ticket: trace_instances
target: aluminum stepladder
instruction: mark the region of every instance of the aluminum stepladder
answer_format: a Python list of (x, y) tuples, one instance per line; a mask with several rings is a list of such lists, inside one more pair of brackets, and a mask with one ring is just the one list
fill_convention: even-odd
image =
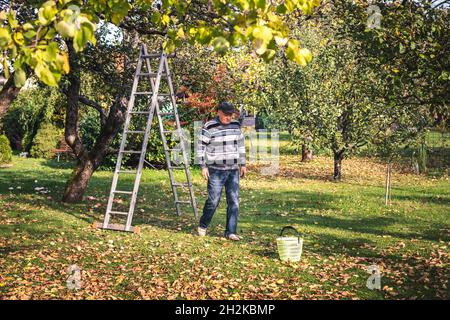
[[(125, 231), (136, 232), (140, 230), (131, 225), (137, 199), (142, 172), (149, 137), (154, 115), (156, 114), (159, 125), (159, 130), (165, 155), (177, 215), (181, 215), (181, 204), (188, 204), (192, 206), (195, 218), (199, 215), (194, 194), (185, 144), (183, 140), (173, 85), (168, 63), (168, 56), (163, 51), (159, 54), (148, 54), (146, 45), (142, 45), (139, 52), (139, 57), (132, 87), (130, 99), (128, 104), (125, 123), (116, 165), (114, 172), (106, 211), (103, 223), (95, 223), (97, 228)], [(116, 190), (120, 174), (135, 174), (134, 186), (132, 191)], [(140, 154), (137, 170), (122, 170), (123, 155), (127, 153), (136, 153)], [(131, 196), (128, 212), (113, 210), (114, 199), (117, 194), (126, 194)], [(128, 134), (143, 134), (144, 137), (141, 150), (125, 150)], [(130, 123), (132, 116), (148, 115), (145, 130), (141, 131), (129, 130)], [(135, 99), (139, 95), (145, 95), (151, 98), (148, 110), (144, 111), (134, 111)], [(181, 140), (177, 148), (169, 148), (166, 135), (175, 133)], [(164, 127), (163, 116), (174, 116), (176, 130), (168, 130)], [(186, 177), (186, 183), (175, 182), (174, 171), (178, 169), (184, 169)], [(171, 151), (181, 152), (183, 164), (174, 166), (171, 160)], [(142, 78), (150, 79), (151, 91), (138, 91), (138, 86)], [(159, 100), (168, 98), (172, 110), (168, 112), (160, 112)], [(111, 215), (126, 216), (126, 224), (110, 224)], [(179, 200), (178, 188), (187, 187), (189, 192), (189, 200)], [(161, 81), (163, 77), (167, 80), (168, 93), (159, 93)], [(150, 59), (159, 59), (157, 73), (152, 73)], [(142, 72), (144, 62), (148, 72)]]

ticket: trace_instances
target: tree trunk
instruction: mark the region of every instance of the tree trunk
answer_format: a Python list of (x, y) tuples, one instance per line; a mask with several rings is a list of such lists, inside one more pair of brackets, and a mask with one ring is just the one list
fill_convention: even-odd
[(333, 179), (336, 181), (340, 181), (341, 179), (341, 165), (343, 158), (343, 153), (342, 151), (340, 152), (334, 152), (334, 170)]
[(63, 202), (75, 202), (82, 201), (83, 196), (92, 175), (107, 154), (110, 145), (118, 134), (119, 130), (125, 119), (125, 109), (126, 101), (122, 96), (117, 98), (111, 107), (107, 118), (100, 131), (92, 150), (88, 151), (84, 146), (78, 134), (78, 123), (80, 83), (80, 68), (77, 62), (77, 58), (71, 43), (68, 42), (70, 67), (71, 71), (68, 77), (70, 83), (66, 94), (67, 98), (65, 129), (65, 138), (67, 143), (70, 147), (78, 160), (78, 164), (74, 169), (73, 174), (67, 183), (63, 197)]
[(89, 158), (89, 154), (83, 145), (78, 134), (78, 118), (79, 108), (78, 104), (80, 89), (80, 67), (78, 63), (76, 54), (70, 41), (68, 41), (70, 72), (68, 76), (69, 84), (67, 91), (66, 119), (65, 120), (65, 139), (67, 143), (71, 148), (78, 161), (77, 165), (74, 169), (73, 173), (66, 185), (62, 201), (65, 202), (74, 202), (81, 201), (82, 197), (95, 168)]
[(15, 100), (19, 93), (21, 88), (19, 88), (15, 87), (14, 82), (14, 77), (15, 76), (11, 75), (2, 88), (0, 92), (0, 118), (1, 120), (8, 110), (12, 102)]
[(302, 146), (302, 157), (301, 161), (303, 162), (307, 162), (312, 160), (313, 158), (313, 153), (311, 149), (309, 148), (304, 144)]
[(87, 160), (85, 161), (79, 161), (79, 162), (74, 170), (72, 177), (69, 180), (66, 185), (63, 197), (63, 202), (71, 203), (76, 202), (82, 201), (84, 193), (87, 187), (89, 182), (92, 175), (95, 170), (95, 167), (91, 160)]

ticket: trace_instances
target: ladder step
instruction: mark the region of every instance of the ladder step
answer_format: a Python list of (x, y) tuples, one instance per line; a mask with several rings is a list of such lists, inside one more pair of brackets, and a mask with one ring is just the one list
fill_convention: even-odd
[(118, 173), (124, 173), (135, 174), (138, 172), (131, 170), (119, 170)]
[(138, 154), (142, 153), (142, 151), (128, 150), (124, 150), (120, 152), (123, 153), (133, 153)]
[(178, 200), (180, 201), (175, 201), (175, 203), (192, 204), (191, 203), (191, 201), (182, 201)]
[(128, 113), (133, 114), (150, 114), (150, 111), (131, 111)]
[(170, 115), (175, 116), (175, 113), (173, 112), (160, 112), (159, 115), (162, 116)]
[(148, 91), (145, 91), (141, 92), (135, 92), (134, 95), (152, 95), (153, 93)]
[(148, 54), (144, 55), (141, 55), (141, 58), (160, 58), (161, 56), (161, 54)]
[(125, 131), (125, 133), (139, 134), (143, 134), (146, 132), (144, 131)]
[(183, 166), (168, 166), (168, 169), (185, 169), (185, 167)]
[[(149, 73), (139, 73), (138, 76), (144, 76), (153, 77), (157, 77), (158, 73), (154, 73), (153, 72)], [(167, 77), (167, 73), (161, 73), (162, 78), (163, 77)]]
[(161, 132), (166, 133), (170, 133), (177, 132), (177, 130), (164, 130)]
[(167, 151), (172, 151), (179, 152), (183, 150), (181, 149), (167, 149)]
[(133, 194), (133, 192), (129, 191), (124, 191), (117, 190), (113, 191), (113, 193), (126, 194)]
[(111, 230), (122, 231), (126, 231), (137, 233), (139, 234), (140, 233), (140, 229), (141, 228), (137, 227), (129, 226), (131, 227), (127, 230), (126, 225), (118, 224), (109, 224), (105, 227), (107, 228), (103, 228), (103, 223), (102, 223), (97, 222), (92, 225), (96, 228)]
[[(138, 92), (132, 93), (135, 95), (153, 95), (153, 92), (147, 91), (141, 91), (143, 92)], [(169, 93), (158, 93), (157, 96), (160, 97), (169, 97), (172, 95)]]
[[(147, 54), (145, 55), (141, 55), (142, 58), (160, 58), (161, 56), (161, 54)], [(165, 56), (169, 58), (174, 57), (175, 57), (175, 53), (171, 53), (169, 54), (164, 54)]]
[(108, 212), (111, 214), (120, 215), (128, 215), (128, 212), (113, 211)]
[(174, 183), (171, 185), (176, 186), (189, 186), (187, 187), (192, 186), (192, 184), (184, 183)]

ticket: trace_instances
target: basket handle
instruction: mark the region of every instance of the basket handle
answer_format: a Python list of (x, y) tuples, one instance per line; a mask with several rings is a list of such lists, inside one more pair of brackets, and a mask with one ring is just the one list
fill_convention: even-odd
[(300, 243), (300, 239), (301, 235), (298, 231), (298, 230), (291, 226), (286, 226), (284, 227), (283, 227), (280, 233), (280, 236), (282, 236), (284, 231), (287, 229), (293, 230), (296, 234), (298, 238), (298, 239)]

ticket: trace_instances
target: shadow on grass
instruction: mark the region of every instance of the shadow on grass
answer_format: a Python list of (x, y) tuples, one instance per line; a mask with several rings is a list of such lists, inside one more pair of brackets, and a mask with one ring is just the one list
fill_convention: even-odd
[[(304, 241), (303, 246), (303, 252), (305, 253), (309, 252), (317, 254), (321, 256), (333, 256), (337, 254), (345, 254), (356, 257), (379, 258), (380, 254), (377, 252), (368, 248), (375, 243), (365, 238), (351, 238), (351, 239), (344, 237), (333, 236), (329, 234), (321, 233), (313, 236), (309, 235), (303, 236)], [(261, 243), (252, 250), (250, 251), (256, 255), (271, 259), (275, 259), (279, 257), (277, 248), (276, 237), (271, 241), (266, 241)], [(400, 258), (398, 255), (396, 258)]]
[[(441, 240), (445, 225), (434, 225), (432, 229), (425, 230), (421, 233), (390, 231), (389, 227), (398, 223), (406, 223), (400, 217), (372, 216), (339, 217), (326, 215), (308, 214), (309, 210), (341, 210), (333, 204), (343, 197), (342, 195), (300, 191), (284, 192), (260, 189), (258, 196), (250, 198), (245, 192), (242, 193), (241, 212), (240, 225), (249, 225), (241, 229), (248, 234), (255, 229), (257, 236), (254, 242), (260, 249), (255, 249), (256, 253), (263, 256), (272, 256), (274, 251), (266, 249), (269, 239), (275, 239), (280, 229), (284, 226), (292, 224), (318, 230), (315, 239), (323, 253), (330, 254), (338, 252), (344, 252), (356, 255), (360, 255), (361, 249), (352, 249), (369, 240), (361, 238), (351, 238), (347, 235), (334, 239), (330, 235), (320, 232), (321, 228), (330, 229), (362, 234), (380, 236), (387, 235), (398, 238), (407, 239), (420, 236), (424, 239), (435, 241)], [(46, 199), (46, 195), (39, 196), (37, 200), (29, 197), (17, 197), (15, 201), (29, 204), (30, 206), (45, 205), (52, 209), (61, 211), (89, 224), (95, 221), (102, 221), (111, 182), (111, 177), (94, 176), (86, 193), (87, 200), (77, 204), (64, 204), (60, 202), (67, 174), (54, 174), (43, 177), (41, 172), (30, 172), (6, 171), (0, 178), (0, 190), (8, 194), (8, 186), (12, 180), (23, 185), (18, 195), (35, 195), (35, 179), (39, 179), (39, 184), (52, 190), (52, 199)], [(134, 225), (150, 225), (173, 232), (191, 234), (195, 233), (197, 223), (190, 207), (185, 207), (183, 216), (177, 217), (169, 184), (163, 183), (156, 179), (150, 181), (146, 179), (142, 184), (133, 222)], [(226, 203), (223, 193), (219, 211), (213, 219), (210, 235), (217, 237), (222, 237), (225, 221), (224, 210)], [(201, 196), (197, 198), (199, 216), (206, 197)], [(287, 216), (281, 216), (283, 210), (296, 210)], [(194, 184), (194, 190), (204, 190), (204, 185)], [(252, 242), (252, 239), (244, 238), (244, 242)], [(94, 197), (93, 201), (87, 198)], [(142, 201), (144, 195), (146, 200)], [(333, 246), (336, 241), (338, 245)]]
[(14, 253), (19, 252), (22, 254), (27, 251), (31, 251), (36, 250), (40, 248), (40, 246), (36, 245), (8, 245), (10, 246), (2, 247), (0, 249), (0, 256), (3, 255), (7, 256), (6, 255)]
[(395, 201), (399, 200), (402, 201), (416, 201), (421, 202), (425, 204), (435, 204), (439, 205), (450, 206), (450, 198), (446, 195), (438, 195), (440, 196), (434, 195), (425, 195), (422, 193), (416, 193), (410, 192), (408, 195), (400, 194), (395, 193), (395, 189), (394, 188), (392, 192), (393, 194), (392, 196)]
[(72, 159), (60, 159), (59, 163), (57, 160), (58, 159), (47, 159), (42, 165), (46, 166), (53, 169), (68, 169), (72, 170), (75, 166), (76, 164), (76, 160)]

